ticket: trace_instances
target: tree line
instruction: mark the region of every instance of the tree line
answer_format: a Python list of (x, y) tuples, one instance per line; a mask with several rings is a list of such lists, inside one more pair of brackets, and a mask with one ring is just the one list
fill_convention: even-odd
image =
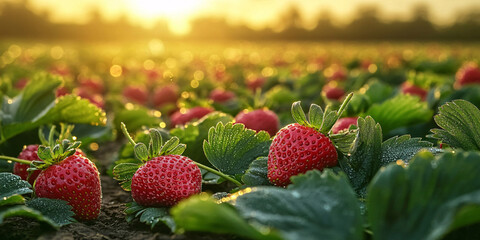
[(36, 13), (29, 9), (24, 4), (6, 3), (0, 5), (0, 38), (41, 39), (50, 40), (54, 39), (73, 40), (134, 40), (155, 38), (166, 39), (210, 40), (265, 40), (391, 40), (408, 41), (412, 40), (439, 41), (445, 40), (464, 41), (480, 41), (480, 9), (473, 9), (458, 16), (455, 22), (446, 26), (438, 26), (431, 21), (428, 7), (420, 5), (413, 8), (413, 17), (409, 20), (403, 20), (384, 21), (379, 17), (380, 11), (375, 6), (365, 6), (358, 9), (355, 18), (349, 23), (343, 26), (338, 26), (328, 11), (321, 12), (313, 29), (306, 29), (303, 25), (302, 16), (296, 7), (292, 6), (279, 16), (278, 23), (279, 29), (266, 28), (261, 30), (254, 30), (245, 25), (232, 25), (227, 23), (226, 19), (206, 17), (194, 19), (191, 23), (191, 30), (188, 34), (181, 36), (174, 35), (168, 28), (168, 21), (161, 19), (157, 21), (154, 28), (147, 29), (129, 22), (126, 16), (121, 17), (115, 21), (105, 21), (98, 11), (93, 11), (88, 22), (84, 24), (60, 23), (52, 23), (49, 19), (49, 12)]

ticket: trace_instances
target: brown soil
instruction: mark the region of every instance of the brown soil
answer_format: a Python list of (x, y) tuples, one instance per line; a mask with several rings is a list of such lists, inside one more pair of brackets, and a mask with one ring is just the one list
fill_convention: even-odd
[(122, 190), (117, 182), (106, 174), (106, 169), (114, 159), (120, 143), (106, 143), (99, 151), (95, 152), (94, 157), (98, 160), (97, 164), (101, 172), (102, 190), (103, 194), (101, 214), (97, 220), (86, 222), (78, 222), (63, 227), (57, 231), (49, 226), (27, 219), (16, 217), (7, 219), (0, 227), (0, 239), (4, 240), (13, 239), (43, 239), (47, 240), (54, 239), (96, 239), (100, 240), (117, 239), (199, 239), (205, 240), (212, 239), (237, 239), (233, 236), (198, 233), (188, 233), (185, 235), (176, 235), (170, 232), (168, 228), (159, 224), (152, 230), (146, 225), (137, 221), (130, 223), (126, 222), (124, 212), (125, 204), (132, 201), (130, 193)]

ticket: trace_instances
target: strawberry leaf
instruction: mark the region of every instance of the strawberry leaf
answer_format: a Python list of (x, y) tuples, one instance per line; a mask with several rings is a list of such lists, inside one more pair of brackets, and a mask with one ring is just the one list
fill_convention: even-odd
[(171, 130), (171, 135), (179, 138), (181, 142), (188, 146), (183, 154), (184, 155), (189, 157), (195, 161), (205, 165), (212, 166), (207, 159), (203, 150), (203, 143), (205, 139), (207, 139), (209, 130), (211, 127), (215, 127), (218, 122), (225, 124), (229, 122), (233, 121), (233, 117), (224, 113), (217, 112), (213, 112), (205, 116), (196, 122), (190, 123), (183, 127), (178, 127)]
[(88, 124), (97, 126), (106, 124), (106, 116), (105, 112), (87, 100), (74, 95), (66, 95), (56, 99), (55, 104), (47, 113), (47, 114), (38, 121), (42, 124), (53, 122), (77, 123), (84, 124)]
[(442, 149), (434, 148), (432, 143), (426, 141), (422, 141), (421, 138), (411, 138), (410, 135), (399, 136), (393, 137), (387, 140), (382, 143), (382, 152), (381, 163), (383, 167), (389, 164), (398, 160), (403, 160), (406, 164), (417, 153), (421, 150), (425, 149), (433, 153), (438, 153)]
[(267, 175), (268, 171), (268, 157), (259, 157), (253, 161), (245, 173), (242, 177), (242, 182), (243, 182), (248, 186), (250, 186), (271, 185)]
[(382, 103), (372, 105), (364, 115), (373, 117), (382, 127), (383, 133), (387, 133), (394, 129), (420, 123), (428, 122), (433, 115), (433, 111), (429, 109), (427, 103), (421, 101), (417, 96), (405, 95), (401, 94), (391, 99), (387, 100)]
[(459, 148), (465, 150), (480, 150), (480, 111), (476, 106), (465, 100), (457, 100), (444, 104), (439, 109), (439, 114), (434, 117), (436, 124), (443, 129), (432, 129), (433, 134), (431, 137), (439, 139), (448, 144), (454, 148)]
[(182, 233), (185, 231), (191, 231), (210, 232), (222, 234), (235, 234), (249, 239), (266, 240), (277, 240), (281, 239), (277, 232), (272, 231), (268, 228), (264, 228), (254, 224), (250, 225), (243, 219), (234, 208), (226, 203), (218, 204), (211, 198), (205, 195), (197, 195), (181, 202), (179, 204), (172, 208), (171, 213), (178, 228), (177, 232)]
[(297, 123), (301, 125), (307, 126), (311, 126), (310, 125), (307, 120), (306, 117), (305, 113), (302, 108), (301, 105), (300, 101), (297, 101), (293, 103), (291, 108), (292, 116)]
[(323, 120), (323, 114), (324, 114), (322, 109), (319, 105), (315, 104), (311, 104), (310, 107), (308, 114), (309, 121), (312, 126), (317, 129), (318, 129), (321, 127)]
[(285, 239), (363, 239), (363, 222), (358, 201), (344, 174), (336, 175), (330, 170), (325, 170), (322, 174), (318, 169), (291, 178), (293, 183), (286, 189), (274, 187), (258, 187), (251, 189), (247, 189), (225, 199), (233, 203), (243, 218), (250, 222), (264, 227), (277, 229)]
[(251, 163), (258, 157), (263, 156), (267, 156), (271, 142), (269, 134), (267, 132), (261, 131), (256, 134), (254, 130), (246, 129), (243, 124), (236, 124), (228, 123), (224, 125), (220, 122), (214, 127), (210, 128), (208, 135), (208, 141), (204, 140), (204, 151), (207, 158), (210, 163), (223, 173), (231, 175), (242, 174), (246, 171)]
[(61, 122), (72, 123), (82, 123), (94, 125), (105, 125), (106, 121), (105, 113), (87, 100), (72, 95), (68, 95), (55, 99), (55, 88), (61, 84), (61, 79), (52, 75), (38, 75), (37, 79), (30, 82), (20, 94), (13, 99), (8, 99), (4, 101), (0, 110), (0, 145), (15, 136), (33, 129), (45, 124)]
[(33, 209), (38, 211), (43, 214), (43, 216), (51, 220), (55, 225), (54, 227), (59, 227), (70, 224), (70, 223), (75, 222), (74, 215), (72, 208), (66, 201), (56, 199), (40, 198), (36, 198), (26, 203), (26, 206)]
[(19, 176), (9, 173), (2, 172), (0, 175), (0, 206), (12, 204), (22, 203), (25, 201), (21, 195), (32, 193), (31, 185), (26, 181), (22, 180)]
[(361, 198), (366, 197), (366, 188), (371, 180), (380, 168), (398, 160), (402, 160), (402, 163), (408, 163), (411, 158), (420, 150), (425, 149), (433, 153), (437, 153), (441, 150), (432, 147), (430, 142), (423, 141), (419, 138), (412, 138), (408, 135), (397, 137), (393, 137), (382, 143), (382, 133), (381, 126), (370, 117), (358, 119), (358, 125), (357, 136), (353, 145), (348, 154), (344, 157), (339, 159), (339, 164), (349, 178), (354, 189)]
[(351, 150), (347, 156), (339, 159), (339, 164), (345, 173), (347, 174), (354, 189), (361, 197), (365, 196), (366, 186), (381, 166), (382, 146), (382, 133), (381, 126), (370, 117), (358, 118), (358, 129), (356, 138)]
[(115, 180), (120, 181), (121, 187), (126, 191), (131, 191), (131, 188), (132, 178), (135, 173), (141, 165), (142, 164), (128, 163), (121, 163), (117, 165), (116, 165), (113, 170), (113, 175)]
[(336, 148), (337, 149), (345, 155), (350, 151), (357, 135), (357, 130), (350, 130), (345, 132), (334, 134), (329, 135), (330, 140), (333, 142)]
[(176, 229), (176, 226), (174, 220), (169, 214), (168, 208), (163, 208), (145, 207), (140, 205), (135, 202), (127, 203), (127, 207), (125, 211), (127, 215), (127, 221), (130, 222), (135, 219), (139, 219), (139, 221), (146, 224), (151, 226), (152, 230), (158, 223), (162, 223), (166, 225), (173, 233)]
[(421, 152), (415, 156), (406, 168), (395, 164), (390, 165), (378, 173), (372, 181), (368, 189), (367, 205), (368, 209), (368, 217), (374, 233), (373, 239), (424, 239), (429, 240), (440, 239), (449, 232), (460, 227), (480, 222), (480, 182), (477, 178), (480, 174), (480, 154), (476, 152), (445, 153), (435, 158), (431, 153)]

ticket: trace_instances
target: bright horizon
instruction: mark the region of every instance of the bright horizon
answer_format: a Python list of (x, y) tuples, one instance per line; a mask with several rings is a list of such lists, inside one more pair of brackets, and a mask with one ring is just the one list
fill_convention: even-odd
[[(61, 22), (84, 23), (88, 21), (92, 11), (97, 8), (103, 17), (108, 20), (114, 20), (123, 15), (127, 17), (130, 22), (147, 27), (152, 27), (158, 19), (162, 18), (168, 20), (171, 31), (177, 34), (186, 34), (190, 29), (190, 21), (200, 16), (216, 16), (226, 18), (229, 23), (243, 23), (253, 28), (258, 29), (275, 26), (278, 21), (278, 17), (291, 6), (296, 6), (302, 15), (306, 27), (313, 26), (321, 11), (329, 11), (338, 24), (348, 23), (354, 16), (359, 6), (378, 6), (382, 19), (388, 20), (395, 19), (409, 19), (413, 7), (421, 3), (429, 7), (431, 20), (438, 24), (448, 24), (454, 22), (458, 13), (464, 12), (474, 8), (480, 9), (480, 2), (476, 0), (451, 1), (447, 0), (426, 0), (421, 2), (413, 0), (405, 0), (400, 3), (396, 0), (371, 0), (367, 1), (355, 0), (338, 0), (334, 1), (318, 0), (192, 0), (171, 1), (159, 0), (84, 0), (78, 1), (48, 0), (28, 0), (28, 4), (36, 12), (49, 12), (52, 21)], [(3, 0), (9, 2), (20, 2), (25, 0)]]

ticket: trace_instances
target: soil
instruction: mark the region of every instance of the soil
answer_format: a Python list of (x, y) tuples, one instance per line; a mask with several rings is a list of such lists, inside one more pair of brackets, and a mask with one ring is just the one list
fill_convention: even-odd
[(125, 213), (124, 215), (125, 204), (132, 201), (130, 193), (121, 189), (118, 183), (106, 174), (106, 170), (114, 159), (121, 143), (115, 142), (103, 144), (99, 151), (93, 153), (93, 157), (97, 160), (97, 165), (101, 173), (102, 190), (103, 196), (101, 213), (97, 220), (85, 222), (78, 222), (65, 226), (58, 230), (56, 230), (45, 224), (39, 223), (32, 220), (18, 217), (9, 218), (0, 226), (0, 239), (4, 240), (13, 239), (43, 239), (47, 240), (74, 239), (96, 239), (100, 240), (121, 239), (157, 239), (174, 240), (192, 239), (196, 240), (223, 239), (238, 239), (230, 235), (222, 235), (191, 232), (184, 235), (176, 235), (170, 232), (168, 228), (159, 224), (152, 231), (148, 225), (135, 221), (129, 224), (125, 219)]

